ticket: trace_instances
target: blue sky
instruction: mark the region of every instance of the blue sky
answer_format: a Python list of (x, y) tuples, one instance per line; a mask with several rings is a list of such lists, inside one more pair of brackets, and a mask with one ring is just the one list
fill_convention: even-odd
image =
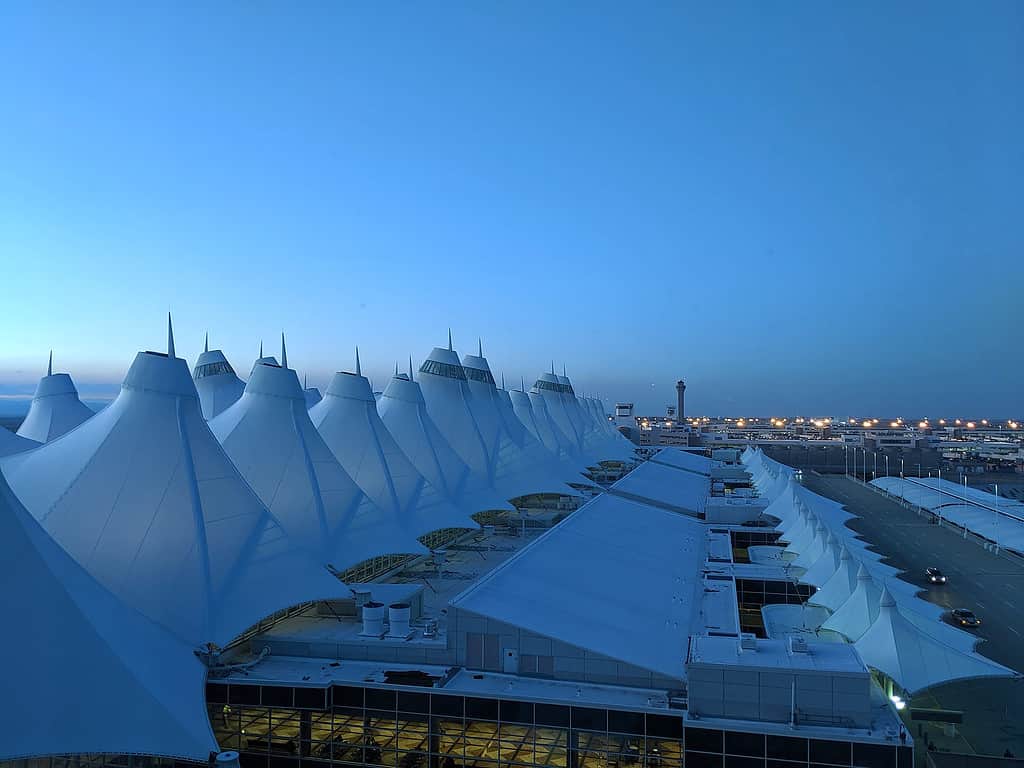
[(675, 378), (686, 377), (691, 410), (703, 413), (1021, 414), (1024, 303), (1024, 5), (994, 0), (983, 3), (317, 3), (19, 3), (0, 8), (0, 260), (6, 280), (0, 307), (0, 392), (30, 392), (50, 350), (88, 393), (113, 392), (137, 349), (164, 347), (164, 312), (174, 310), (179, 354), (194, 361), (206, 329), (244, 375), (263, 339), (270, 348), (285, 329), (291, 363), (321, 386), (361, 345), (365, 369), (382, 379), (398, 359), (421, 358), (453, 328), (457, 348), (469, 352), (479, 335), (497, 373), (532, 378), (555, 359), (582, 389), (657, 411), (672, 400)]

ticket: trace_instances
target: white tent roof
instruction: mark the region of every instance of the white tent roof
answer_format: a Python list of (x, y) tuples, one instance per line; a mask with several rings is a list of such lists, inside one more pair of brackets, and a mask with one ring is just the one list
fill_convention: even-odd
[(18, 631), (6, 630), (0, 639), (0, 652), (8, 662), (4, 674), (5, 695), (0, 703), (3, 737), (0, 741), (0, 760), (58, 754), (135, 753), (203, 760), (217, 748), (204, 704), (205, 669), (188, 646), (116, 599), (70, 558), (41, 528), (0, 478), (0, 556), (4, 564), (0, 579), (0, 603)]
[(867, 569), (861, 564), (857, 573), (857, 583), (849, 598), (844, 602), (839, 607), (821, 627), (843, 635), (852, 642), (860, 638), (877, 616), (881, 590), (873, 580)]
[(495, 475), (500, 475), (504, 464), (506, 474), (514, 474), (522, 477), (526, 493), (533, 493), (538, 489), (565, 492), (572, 492), (565, 485), (566, 481), (585, 482), (575, 467), (560, 462), (557, 456), (549, 451), (537, 440), (528, 434), (525, 428), (514, 415), (514, 410), (510, 409), (512, 418), (508, 420), (502, 411), (503, 405), (486, 359), (481, 355), (465, 355), (462, 361), (463, 368), (467, 375), (467, 384), (470, 395), (468, 402), (477, 424), (488, 445), (493, 447), (489, 452), (497, 466)]
[(419, 383), (406, 376), (394, 376), (388, 383), (382, 395), (377, 401), (377, 408), (383, 422), (402, 450), (421, 474), (450, 501), (460, 508), (471, 512), (512, 508), (498, 491), (488, 484), (485, 477), (473, 473), (448, 443), (428, 413)]
[(437, 426), (451, 446), (473, 472), (479, 475), (508, 499), (535, 493), (573, 493), (561, 477), (548, 470), (537, 454), (521, 452), (505, 432), (493, 394), (493, 385), (481, 388), (476, 395), (470, 389), (466, 372), (455, 352), (450, 349), (434, 348), (420, 368), (419, 381), (428, 411)]
[(710, 487), (709, 478), (682, 470), (647, 461), (639, 465), (612, 486), (612, 490), (620, 492), (661, 504), (665, 504), (694, 512), (703, 512)]
[(855, 643), (856, 650), (867, 665), (882, 672), (911, 694), (933, 686), (954, 680), (996, 676), (1019, 676), (1014, 671), (972, 652), (966, 652), (945, 644), (938, 639), (922, 632), (900, 612), (888, 591), (883, 590), (880, 596), (878, 614), (873, 623)]
[(534, 433), (535, 422), (529, 402), (529, 397), (522, 392), (515, 392), (516, 396), (525, 399), (526, 405), (525, 414), (531, 421), (530, 428), (520, 419), (512, 400), (512, 394), (506, 389), (496, 389), (498, 410), (508, 433), (523, 450), (539, 451), (546, 461), (560, 463), (561, 467), (560, 472), (572, 482), (589, 482), (580, 476), (588, 469), (557, 449), (553, 451)]
[(305, 403), (307, 410), (311, 408), (322, 400), (322, 395), (319, 389), (315, 387), (305, 387), (303, 391)]
[(242, 395), (245, 385), (238, 377), (221, 350), (208, 350), (208, 336), (204, 351), (200, 355), (192, 371), (204, 418), (210, 421), (231, 405)]
[(17, 497), (64, 549), (115, 595), (194, 646), (211, 641), (221, 646), (268, 614), (302, 602), (341, 595), (345, 588), (310, 556), (296, 548), (236, 470), (202, 418), (194, 385), (184, 361), (173, 356), (173, 343), (169, 353), (140, 352), (126, 375), (120, 394), (110, 406), (61, 439), (31, 451), (4, 458), (0, 465)]
[(838, 565), (835, 571), (808, 600), (808, 604), (823, 606), (834, 612), (841, 605), (850, 597), (857, 584), (857, 565), (845, 546), (841, 546)]
[(684, 660), (702, 586), (697, 574), (704, 557), (705, 527), (692, 518), (602, 493), (454, 599), (451, 605), (671, 677), (682, 678)]
[(379, 554), (421, 550), (416, 538), (408, 533), (394, 511), (384, 511), (369, 500), (339, 463), (309, 418), (302, 389), (294, 370), (264, 362), (255, 364), (242, 398), (210, 422), (210, 427), (239, 471), (274, 514), (289, 536), (338, 572)]
[(79, 400), (78, 392), (69, 374), (63, 373), (52, 374), (52, 352), (47, 375), (40, 379), (28, 413), (17, 432), (19, 436), (41, 443), (45, 443), (62, 436), (93, 416), (94, 412)]
[[(536, 395), (543, 400), (549, 418), (551, 422), (563, 436), (563, 440), (569, 444), (571, 451), (590, 463), (595, 461), (596, 457), (587, 453), (584, 449), (582, 438), (567, 410), (565, 400), (562, 396), (562, 385), (553, 373), (542, 373), (534, 383), (531, 393)], [(533, 407), (537, 409), (536, 400)]]
[[(579, 414), (579, 419), (582, 425), (582, 436), (585, 449), (604, 460), (628, 461), (635, 457), (635, 446), (627, 441), (620, 433), (609, 434), (606, 430), (607, 420), (595, 417), (588, 400), (569, 394), (569, 409)], [(571, 385), (566, 378), (566, 384), (571, 389)]]
[(22, 437), (13, 433), (0, 425), (0, 456), (4, 456), (17, 453), (37, 447), (40, 445), (37, 441)]
[(405, 532), (415, 538), (446, 527), (476, 527), (470, 516), (475, 510), (457, 508), (427, 481), (403, 452), (379, 416), (375, 399), (367, 379), (359, 373), (338, 372), (334, 376), (323, 400), (309, 411), (312, 421), (337, 459), (365, 494), (380, 508), (400, 521)]
[(548, 451), (564, 460), (581, 464), (579, 452), (573, 449), (569, 441), (552, 422), (542, 397), (524, 391), (512, 390), (509, 394), (515, 413), (520, 420), (543, 445)]
[(829, 581), (834, 574), (838, 571), (840, 563), (840, 556), (839, 543), (832, 534), (827, 533), (823, 550), (816, 560), (808, 568), (801, 578), (800, 582), (817, 586), (822, 586)]
[(794, 552), (798, 555), (792, 564), (796, 567), (807, 569), (816, 562), (825, 550), (826, 540), (828, 535), (824, 526), (820, 520), (814, 519), (813, 532), (806, 546), (799, 550), (791, 544), (785, 551)]

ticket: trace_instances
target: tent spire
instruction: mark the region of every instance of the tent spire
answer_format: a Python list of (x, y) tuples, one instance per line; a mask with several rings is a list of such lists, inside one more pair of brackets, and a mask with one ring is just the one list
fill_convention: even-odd
[(397, 358), (395, 362), (394, 373), (394, 377), (398, 378), (399, 372), (399, 364), (397, 360)]
[(412, 360), (410, 354), (408, 363), (409, 377), (409, 381), (414, 381), (414, 374)]
[(259, 358), (262, 359), (264, 355), (263, 354), (263, 343), (261, 339), (260, 343), (259, 354)]
[(288, 368), (287, 359), (287, 355), (285, 341), (285, 335), (283, 331), (281, 334), (281, 368)]
[(360, 363), (359, 350), (358, 346), (356, 346), (355, 351), (355, 358), (356, 368), (355, 372), (357, 376), (361, 376), (361, 367)]
[(483, 357), (482, 348), (482, 339), (478, 337), (478, 357)]
[(504, 372), (502, 372), (501, 375), (501, 387), (504, 391), (505, 387), (505, 381)]
[(176, 358), (174, 345), (172, 321), (170, 312), (168, 312), (168, 330), (167, 353), (168, 358)]
[(453, 351), (452, 337), (451, 328), (449, 328), (448, 331), (448, 351)]
[(53, 353), (51, 348), (49, 355), (48, 367), (47, 372), (47, 376), (52, 376), (52, 359)]
[(567, 377), (566, 371), (566, 367), (563, 361), (563, 378)]
[(525, 392), (525, 376), (521, 375), (521, 390), (524, 394)]
[(208, 337), (208, 332), (205, 333), (204, 346), (204, 352), (209, 352)]
[(552, 359), (551, 364), (551, 374), (554, 375), (554, 363)]
[(308, 389), (308, 374), (304, 374), (303, 385), (303, 390)]

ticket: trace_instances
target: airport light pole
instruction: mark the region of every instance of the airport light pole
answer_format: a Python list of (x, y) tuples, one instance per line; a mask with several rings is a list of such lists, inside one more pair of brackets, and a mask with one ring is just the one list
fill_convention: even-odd
[(883, 454), (883, 455), (885, 462), (885, 476), (889, 478), (889, 458), (887, 454)]
[(844, 444), (844, 473), (848, 478), (849, 474), (848, 450), (848, 446)]
[(872, 482), (877, 478), (877, 452), (873, 451), (873, 463)]
[(999, 496), (998, 483), (994, 484), (996, 500), (995, 502), (996, 506), (996, 514), (994, 517), (994, 529), (995, 529), (993, 538), (995, 545), (995, 553), (999, 555), (998, 529), (999, 515)]

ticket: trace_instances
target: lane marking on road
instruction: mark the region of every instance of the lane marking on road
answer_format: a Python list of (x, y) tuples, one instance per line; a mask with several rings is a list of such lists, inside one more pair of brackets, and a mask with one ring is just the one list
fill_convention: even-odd
[(1019, 632), (1011, 626), (1007, 626), (1006, 628), (1011, 632), (1018, 636), (1021, 636)]

